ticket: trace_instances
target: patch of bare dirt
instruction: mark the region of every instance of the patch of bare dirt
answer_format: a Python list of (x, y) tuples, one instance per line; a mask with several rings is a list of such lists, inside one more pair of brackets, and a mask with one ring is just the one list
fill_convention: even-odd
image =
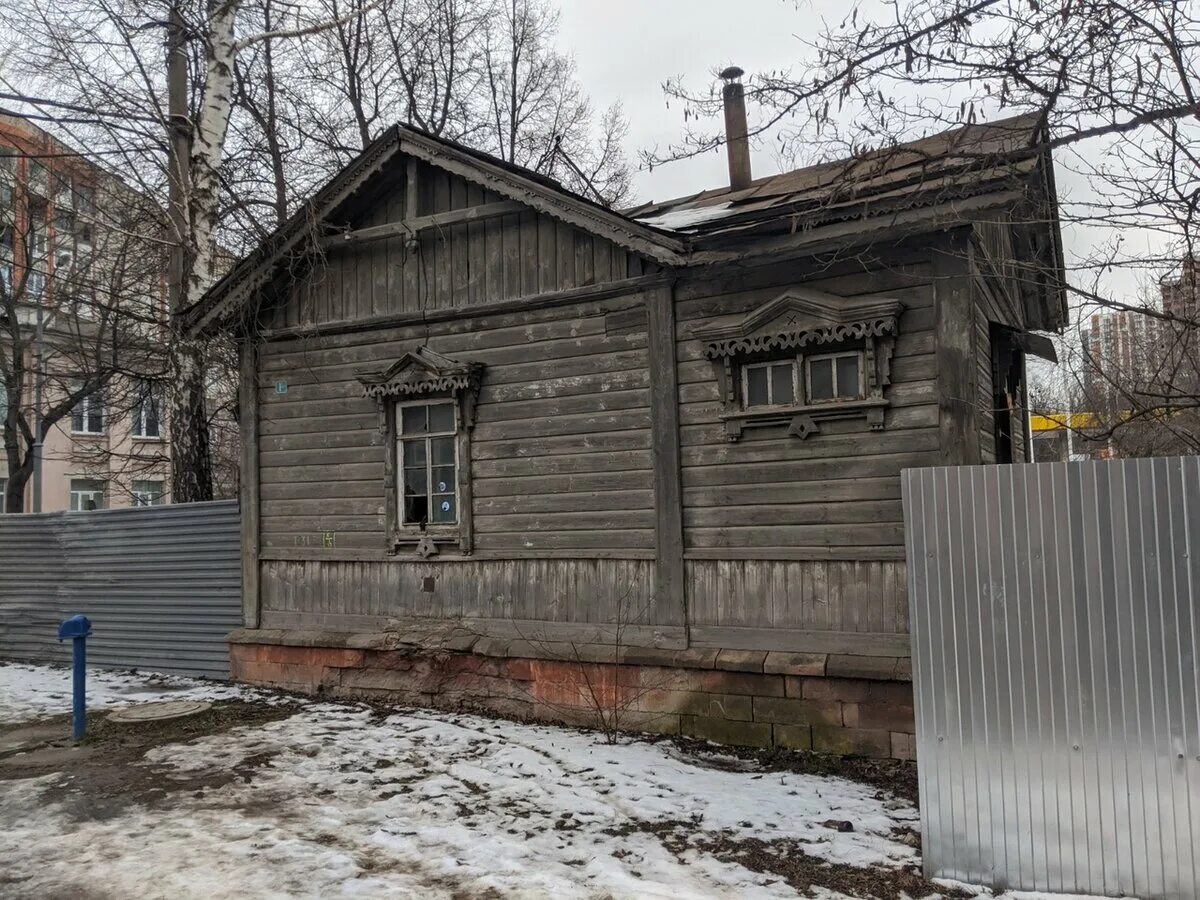
[(810, 751), (795, 751), (780, 749), (766, 750), (729, 746), (714, 747), (711, 743), (680, 737), (663, 738), (672, 742), (684, 758), (691, 757), (699, 765), (714, 768), (726, 768), (732, 771), (750, 771), (746, 764), (756, 766), (756, 771), (769, 772), (780, 771), (845, 778), (877, 787), (918, 806), (918, 787), (916, 762), (842, 757)]
[(951, 898), (968, 898), (971, 894), (928, 881), (915, 867), (888, 868), (874, 867), (863, 868), (830, 861), (807, 853), (804, 848), (806, 841), (792, 838), (766, 840), (756, 837), (741, 837), (726, 831), (715, 833), (697, 833), (698, 821), (675, 820), (653, 821), (636, 820), (604, 832), (615, 837), (644, 832), (656, 836), (666, 849), (682, 861), (689, 852), (706, 854), (724, 862), (737, 864), (749, 870), (778, 878), (803, 895), (810, 896), (814, 887), (834, 891), (851, 897), (875, 900), (902, 900), (935, 896)]
[(36, 730), (42, 734), (59, 727), (63, 738), (23, 752), (0, 754), (0, 781), (38, 777), (61, 772), (61, 777), (44, 794), (49, 801), (62, 803), (65, 812), (80, 820), (107, 819), (118, 815), (132, 803), (152, 806), (179, 792), (196, 792), (241, 780), (250, 781), (255, 771), (269, 764), (273, 754), (265, 752), (255, 754), (224, 770), (205, 769), (192, 774), (144, 762), (145, 755), (153, 748), (226, 732), (238, 727), (259, 725), (288, 717), (298, 709), (293, 705), (229, 701), (216, 703), (204, 712), (178, 719), (137, 723), (117, 723), (100, 714), (89, 717), (87, 738), (77, 747), (69, 741), (70, 718), (66, 716), (37, 723)]

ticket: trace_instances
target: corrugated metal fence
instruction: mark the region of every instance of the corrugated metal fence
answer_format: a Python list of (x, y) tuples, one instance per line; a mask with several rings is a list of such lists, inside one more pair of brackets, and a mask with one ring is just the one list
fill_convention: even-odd
[(88, 642), (89, 662), (98, 666), (143, 668), (147, 670), (229, 677), (227, 633), (241, 624), (241, 586), (239, 509), (236, 500), (85, 512), (0, 516), (0, 658), (45, 662), (69, 661), (70, 647), (56, 641), (57, 623), (69, 614), (82, 613), (92, 619), (94, 635)]
[(1200, 459), (1173, 459), (910, 470), (904, 475), (923, 844), (927, 874), (1001, 887), (1179, 898), (1200, 896), (1200, 691), (1196, 656), (1200, 641)]

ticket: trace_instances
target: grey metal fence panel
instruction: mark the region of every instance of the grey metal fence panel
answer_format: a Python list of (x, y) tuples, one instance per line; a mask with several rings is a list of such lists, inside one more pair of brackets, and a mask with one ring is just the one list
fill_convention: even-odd
[(903, 475), (923, 846), (927, 874), (1008, 888), (1179, 898), (1200, 897), (1200, 598), (1200, 459), (1190, 458), (908, 470)]
[(0, 658), (36, 661), (68, 661), (70, 650), (56, 641), (57, 623), (70, 614), (84, 613), (92, 620), (94, 635), (88, 641), (89, 662), (101, 667), (140, 667), (148, 670), (223, 677), (230, 675), (226, 635), (241, 624), (241, 581), (239, 511), (236, 500), (210, 503), (32, 515), (0, 515)]

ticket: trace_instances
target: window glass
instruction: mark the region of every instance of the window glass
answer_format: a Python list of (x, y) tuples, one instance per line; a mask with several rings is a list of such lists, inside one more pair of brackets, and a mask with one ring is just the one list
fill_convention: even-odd
[(744, 400), (747, 407), (771, 405), (789, 405), (795, 402), (794, 374), (795, 370), (795, 361), (790, 360), (771, 363), (759, 363), (747, 365), (743, 368), (744, 387), (745, 393)]
[(70, 479), (71, 511), (85, 511), (105, 508), (105, 482), (93, 479)]
[(72, 431), (81, 434), (102, 434), (104, 430), (103, 405), (103, 399), (99, 391), (80, 399), (72, 413)]
[(859, 354), (839, 356), (836, 361), (837, 369), (837, 396), (844, 398), (856, 398), (860, 396), (859, 373)]
[(439, 404), (429, 407), (429, 431), (436, 432), (455, 431), (455, 425), (454, 406), (450, 404)]
[(134, 506), (149, 506), (162, 505), (164, 492), (162, 481), (134, 480), (132, 487)]
[(747, 368), (747, 404), (751, 406), (764, 405), (769, 404), (769, 385), (767, 369), (761, 367)]
[(794, 383), (793, 378), (794, 368), (792, 364), (780, 365), (770, 367), (771, 379), (771, 403), (777, 405), (794, 403)]
[(401, 407), (401, 430), (405, 435), (423, 433), (428, 430), (428, 407), (423, 405)]
[(153, 383), (145, 380), (140, 380), (135, 387), (135, 404), (133, 412), (133, 432), (134, 436), (145, 438), (157, 438), (161, 436), (161, 420), (157, 392)]
[(400, 461), (402, 525), (453, 524), (458, 521), (457, 492), (456, 410), (454, 404), (442, 402), (430, 404), (407, 404), (399, 407), (398, 457)]
[(833, 399), (834, 395), (833, 382), (833, 361), (829, 358), (810, 360), (808, 371), (808, 392), (810, 401), (817, 401)]

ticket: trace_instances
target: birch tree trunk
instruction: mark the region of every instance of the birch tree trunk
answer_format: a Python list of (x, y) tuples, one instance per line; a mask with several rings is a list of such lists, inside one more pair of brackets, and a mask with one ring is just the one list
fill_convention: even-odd
[(178, 305), (173, 311), (170, 362), (173, 389), (171, 416), (172, 472), (172, 498), (174, 502), (203, 502), (213, 499), (213, 474), (208, 426), (204, 345), (183, 333), (180, 314), (194, 305), (215, 279), (215, 235), (220, 198), (219, 174), (234, 99), (235, 23), (239, 0), (225, 0), (210, 7), (205, 49), (205, 78), (200, 112), (192, 130), (192, 145), (187, 170), (176, 175), (187, 192), (178, 202), (186, 204), (186, 216), (179, 234), (181, 249), (177, 291)]

